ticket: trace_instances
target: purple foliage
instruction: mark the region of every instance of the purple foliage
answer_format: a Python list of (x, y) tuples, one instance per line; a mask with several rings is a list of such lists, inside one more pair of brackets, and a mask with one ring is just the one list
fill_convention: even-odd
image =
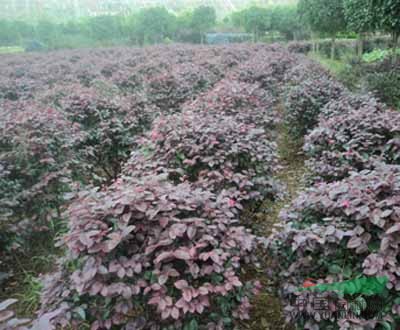
[(313, 46), (311, 42), (307, 41), (292, 41), (287, 44), (287, 48), (290, 52), (303, 54), (307, 54), (311, 51)]
[(69, 190), (71, 182), (71, 162), (73, 158), (73, 148), (82, 140), (82, 132), (79, 125), (69, 122), (65, 114), (54, 109), (42, 107), (31, 101), (22, 102), (11, 102), (5, 101), (0, 116), (0, 208), (2, 213), (1, 226), (2, 233), (9, 233), (6, 238), (8, 242), (15, 234), (21, 238), (27, 236), (33, 231), (47, 231), (51, 219), (58, 216), (61, 207), (64, 202), (62, 198), (63, 193)]
[(343, 86), (328, 76), (322, 74), (321, 76), (307, 79), (289, 87), (288, 91), (285, 97), (285, 109), (284, 119), (290, 133), (293, 137), (298, 139), (303, 137), (307, 132), (318, 124), (318, 117), (323, 107), (330, 101), (339, 97), (346, 90)]
[(277, 100), (270, 92), (260, 88), (258, 83), (246, 83), (226, 78), (222, 80), (206, 93), (202, 94), (192, 102), (186, 103), (183, 107), (184, 111), (194, 112), (202, 114), (206, 113), (211, 116), (218, 117), (224, 116), (231, 117), (239, 123), (255, 124), (264, 128), (271, 134), (273, 134), (273, 130), (279, 121), (279, 116), (274, 110), (274, 104)]
[[(60, 290), (59, 285), (46, 292), (47, 308), (55, 308), (54, 304), (58, 299), (76, 306), (78, 296), (92, 329), (108, 328), (113, 325), (127, 325), (131, 320), (130, 316), (148, 304), (154, 312), (152, 319), (157, 315), (157, 324), (181, 324), (192, 319), (195, 315), (208, 314), (221, 307), (216, 303), (218, 299), (232, 295), (251, 295), (255, 288), (253, 284), (242, 283), (238, 278), (240, 265), (252, 259), (251, 253), (256, 239), (244, 228), (234, 224), (230, 218), (217, 208), (215, 194), (191, 187), (189, 183), (176, 185), (166, 182), (165, 178), (152, 176), (134, 180), (125, 176), (103, 191), (89, 191), (81, 194), (69, 208), (70, 232), (62, 239), (71, 253), (69, 260), (77, 265), (76, 270), (67, 278), (68, 286)], [(58, 319), (67, 318), (77, 319), (71, 311)], [(104, 307), (109, 309), (109, 316), (104, 319)], [(83, 304), (90, 298), (94, 302), (88, 305)], [(232, 311), (240, 306), (236, 304), (231, 306)]]
[(308, 58), (304, 56), (297, 56), (295, 61), (292, 66), (289, 67), (284, 76), (284, 82), (288, 87), (297, 85), (305, 80), (310, 79), (318, 79), (322, 78), (333, 79), (332, 75), (316, 61), (313, 61)]
[[(383, 165), (375, 171), (363, 171), (343, 180), (329, 184), (321, 183), (310, 188), (300, 195), (281, 216), (284, 223), (283, 230), (270, 236), (270, 246), (275, 255), (280, 274), (284, 279), (283, 295), (287, 300), (295, 291), (295, 287), (299, 287), (305, 278), (319, 278), (321, 282), (338, 282), (356, 277), (360, 274), (367, 276), (387, 276), (389, 280), (387, 287), (389, 291), (387, 305), (393, 307), (384, 310), (384, 320), (394, 324), (394, 319), (399, 317), (397, 300), (400, 281), (397, 261), (399, 257), (398, 236), (400, 229), (400, 167)], [(365, 320), (361, 315), (359, 320), (344, 319), (339, 322), (341, 329), (347, 329), (346, 325), (360, 322), (373, 328), (377, 325), (375, 320)], [(322, 330), (330, 321), (323, 321), (318, 315), (309, 322), (307, 326), (314, 326), (319, 323)], [(287, 311), (293, 311), (294, 306), (288, 304)]]
[(238, 67), (233, 70), (229, 78), (248, 83), (255, 83), (259, 84), (259, 87), (264, 89), (275, 96), (279, 96), (283, 87), (284, 78), (288, 71), (290, 71), (294, 65), (298, 62), (298, 58), (289, 53), (283, 49), (275, 50), (266, 49), (258, 51), (257, 54), (250, 59), (238, 65)]
[[(62, 195), (73, 186), (91, 183), (98, 185), (111, 182), (119, 173), (121, 167), (134, 147), (135, 136), (149, 128), (152, 121), (164, 111), (177, 111), (180, 103), (191, 99), (205, 88), (209, 87), (242, 61), (247, 60), (252, 51), (243, 46), (196, 49), (189, 46), (169, 47), (154, 47), (145, 49), (125, 48), (86, 50), (74, 50), (42, 54), (2, 56), (0, 84), (1, 128), (2, 141), (0, 147), (0, 207), (5, 216), (1, 225), (3, 232), (11, 232), (19, 236), (27, 234), (31, 231), (23, 229), (33, 227), (46, 230), (48, 221), (58, 219), (60, 211), (66, 203)], [(130, 77), (134, 77), (135, 84), (131, 85)], [(7, 241), (13, 240), (13, 236), (7, 235)], [(165, 82), (173, 84), (168, 87)]]
[(367, 113), (379, 111), (383, 111), (387, 110), (387, 107), (372, 96), (368, 94), (369, 95), (360, 95), (349, 93), (343, 93), (339, 98), (333, 99), (328, 103), (325, 106), (321, 111), (320, 116), (320, 121), (326, 120), (332, 118), (337, 115), (344, 115), (354, 110), (361, 110)]
[(67, 114), (69, 120), (74, 123), (78, 123), (83, 129), (83, 139), (76, 149), (76, 155), (79, 160), (79, 174), (81, 179), (87, 182), (109, 181), (115, 178), (120, 172), (121, 164), (127, 159), (134, 144), (134, 137), (150, 126), (152, 119), (157, 113), (149, 101), (140, 94), (129, 96), (123, 96), (112, 90), (104, 90), (99, 86), (95, 88), (86, 88), (79, 86), (71, 86), (63, 91), (63, 95), (58, 95), (54, 103), (58, 104), (60, 109)]
[[(10, 198), (17, 196), (12, 189), (20, 189), (30, 213), (29, 217), (22, 213), (1, 223), (19, 236), (25, 227), (43, 215), (44, 221), (59, 219), (64, 208), (69, 208), (62, 216), (68, 221), (68, 234), (61, 239), (68, 255), (57, 263), (59, 271), (46, 277), (42, 300), (41, 317), (34, 324), (52, 327), (57, 323), (78, 328), (83, 322), (91, 324), (94, 329), (124, 324), (127, 328), (159, 328), (162, 323), (178, 329), (188, 325), (204, 324), (210, 329), (231, 328), (233, 318), (248, 319), (251, 296), (257, 292), (259, 284), (241, 279), (240, 265), (254, 260), (257, 238), (237, 223), (245, 202), (259, 201), (261, 197), (277, 198), (281, 192), (273, 178), (278, 166), (274, 131), (280, 115), (273, 111), (285, 74), (297, 60), (282, 47), (257, 44), (214, 47), (173, 46), (169, 47), (124, 48), (53, 52), (48, 54), (5, 56), (1, 66), (4, 73), (0, 79), (0, 101), (7, 111), (3, 112), (5, 145), (1, 150), (0, 179), (3, 184), (0, 199), (10, 209)], [(20, 185), (14, 184), (15, 178), (27, 180)], [(21, 148), (29, 136), (28, 149)], [(19, 199), (12, 207), (24, 206)], [(151, 128), (141, 139), (137, 136)], [(74, 194), (64, 194), (72, 188)]]
[(215, 83), (219, 78), (212, 71), (208, 71), (199, 65), (196, 65), (192, 63), (183, 63), (172, 67), (169, 71), (158, 74), (145, 82), (144, 87), (145, 91), (151, 102), (157, 106), (166, 114), (179, 110), (179, 106), (185, 101), (189, 99), (198, 93), (207, 89)]
[(276, 184), (272, 177), (278, 168), (278, 163), (275, 143), (269, 141), (263, 129), (261, 129), (254, 125), (237, 122), (234, 117), (216, 116), (208, 113), (204, 114), (186, 112), (180, 115), (162, 117), (154, 123), (152, 131), (147, 134), (146, 138), (139, 141), (142, 149), (134, 152), (124, 172), (136, 177), (150, 173), (166, 173), (172, 181), (177, 182), (189, 181), (202, 188), (207, 189), (218, 194), (223, 191), (239, 202), (253, 200), (268, 196), (273, 197), (278, 193)]
[(304, 149), (309, 157), (307, 164), (316, 181), (322, 179), (328, 182), (346, 177), (352, 171), (357, 171), (374, 168), (378, 162), (400, 165), (400, 113), (392, 111), (381, 111), (379, 107), (375, 107), (375, 103), (373, 99), (371, 103), (362, 103), (359, 110), (349, 110), (344, 103), (340, 104), (347, 109), (340, 109), (343, 114), (338, 114), (327, 120), (321, 120), (320, 124), (306, 138)]

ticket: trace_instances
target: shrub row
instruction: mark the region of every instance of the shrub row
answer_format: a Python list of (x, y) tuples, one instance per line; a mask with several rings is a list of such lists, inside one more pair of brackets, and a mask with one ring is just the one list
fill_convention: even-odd
[(288, 71), (290, 71), (298, 62), (298, 58), (283, 49), (278, 48), (279, 51), (263, 51), (259, 50), (252, 58), (238, 65), (230, 74), (229, 78), (248, 83), (258, 83), (260, 88), (267, 90), (276, 97), (280, 97), (284, 83), (284, 78)]
[[(341, 40), (337, 40), (335, 43), (335, 58), (342, 58), (349, 54), (356, 52), (357, 48), (357, 41), (350, 39), (345, 39)], [(386, 37), (373, 37), (363, 41), (363, 51), (367, 53), (372, 51), (375, 49), (385, 49), (389, 48), (391, 43), (390, 38)], [(296, 53), (305, 54), (309, 53), (313, 48), (313, 42), (309, 41), (292, 41), (287, 44), (287, 49), (292, 52)], [(320, 53), (327, 57), (331, 56), (331, 48), (332, 44), (331, 40), (322, 40), (315, 42), (314, 45)]]
[[(318, 87), (307, 82), (291, 87), (290, 93), (297, 92), (304, 106), (296, 108), (310, 115), (308, 122), (303, 122), (300, 128), (303, 135), (310, 122), (318, 125), (306, 136), (304, 149), (308, 157), (307, 165), (313, 184), (296, 199), (281, 213), (282, 225), (268, 240), (276, 264), (272, 272), (280, 282), (287, 320), (307, 329), (339, 328), (344, 329), (376, 329), (381, 328), (394, 329), (400, 322), (400, 304), (398, 293), (400, 287), (398, 267), (399, 251), (398, 241), (400, 200), (400, 169), (399, 154), (400, 120), (399, 113), (390, 110), (370, 95), (353, 95), (341, 88), (334, 89), (337, 85), (330, 77), (318, 77), (318, 70), (309, 70), (317, 74), (310, 81), (319, 82), (323, 79), (330, 91), (318, 91)], [(355, 279), (359, 281), (363, 277), (386, 276), (388, 280), (385, 291), (380, 295), (354, 295), (354, 288), (346, 293), (303, 291), (299, 289), (321, 283), (332, 283)], [(329, 302), (325, 310), (315, 310), (319, 301)], [(382, 308), (375, 311), (370, 309), (377, 299), (382, 302)], [(286, 111), (292, 108), (300, 102), (292, 98)], [(295, 67), (292, 72), (296, 78), (302, 75)], [(339, 309), (344, 307), (346, 312), (341, 314)]]
[(277, 198), (280, 192), (272, 177), (277, 168), (276, 144), (271, 139), (264, 122), (270, 123), (272, 101), (268, 93), (255, 83), (224, 79), (208, 92), (201, 94), (197, 100), (186, 103), (181, 114), (161, 116), (153, 122), (151, 130), (135, 141), (139, 148), (133, 151), (119, 178), (109, 186), (80, 192), (66, 212), (69, 223), (69, 233), (62, 238), (62, 244), (67, 247), (68, 255), (60, 264), (59, 271), (47, 279), (42, 300), (42, 313), (50, 311), (59, 314), (53, 319), (53, 324), (68, 324), (78, 328), (85, 323), (93, 329), (108, 329), (114, 326), (130, 329), (221, 329), (234, 327), (234, 319), (247, 319), (252, 296), (258, 292), (260, 286), (256, 281), (242, 280), (240, 271), (246, 263), (255, 261), (255, 250), (258, 240), (249, 230), (239, 224), (239, 216), (245, 204), (264, 197)]
[[(278, 167), (275, 142), (270, 142), (264, 130), (253, 124), (242, 123), (231, 117), (222, 114), (194, 113), (186, 112), (182, 115), (172, 116), (158, 119), (146, 139), (141, 141), (141, 149), (133, 153), (124, 172), (136, 177), (151, 172), (167, 174), (173, 182), (191, 181), (196, 186), (218, 193), (224, 191), (239, 203), (247, 201), (269, 197), (273, 198), (279, 191), (278, 186), (273, 179), (273, 174), (277, 171)], [(246, 121), (250, 121), (250, 117), (246, 117)]]
[[(399, 248), (398, 244), (400, 193), (400, 168), (384, 165), (373, 171), (363, 171), (341, 181), (330, 183), (322, 183), (309, 189), (299, 196), (289, 209), (281, 215), (285, 227), (272, 238), (271, 248), (275, 253), (285, 284), (282, 291), (287, 302), (300, 294), (299, 289), (307, 278), (319, 279), (319, 283), (339, 282), (364, 276), (386, 276), (388, 280), (386, 291), (380, 298), (384, 301), (382, 308), (372, 315), (365, 314), (366, 304), (373, 303), (367, 295), (361, 298), (367, 300), (361, 305), (350, 306), (355, 297), (351, 295), (339, 296), (326, 296), (322, 298), (331, 301), (325, 317), (317, 311), (306, 324), (302, 322), (302, 326), (324, 329), (336, 322), (342, 330), (359, 326), (373, 329), (382, 326), (389, 328), (400, 321), (398, 293), (400, 280), (398, 269)], [(346, 317), (342, 319), (330, 319), (338, 305), (339, 298), (344, 299), (350, 308)], [(287, 317), (294, 323), (297, 316), (306, 315), (299, 305), (287, 303)], [(314, 299), (321, 298), (315, 292), (310, 296), (302, 297), (311, 304)], [(382, 313), (379, 317), (378, 312)]]
[(38, 93), (44, 92), (56, 85), (67, 85), (71, 83), (79, 83), (86, 87), (96, 80), (106, 80), (128, 92), (133, 92), (135, 88), (157, 76), (168, 72), (175, 73), (180, 72), (179, 65), (188, 66), (194, 65), (193, 71), (197, 71), (196, 67), (200, 66), (204, 72), (210, 71), (221, 79), (230, 68), (248, 59), (256, 47), (249, 45), (241, 45), (215, 48), (207, 47), (196, 50), (191, 46), (170, 46), (150, 47), (145, 49), (135, 48), (117, 48), (86, 50), (66, 50), (42, 54), (18, 55), (2, 56), (0, 84), (0, 96), (12, 99), (37, 97)]
[(307, 54), (312, 51), (313, 47), (312, 43), (307, 41), (292, 41), (287, 44), (287, 47), (290, 52), (302, 54)]
[[(44, 55), (19, 55), (2, 58), (0, 84), (0, 106), (2, 110), (0, 116), (0, 208), (2, 213), (1, 226), (2, 232), (0, 240), (2, 252), (21, 246), (34, 230), (48, 231), (52, 224), (59, 223), (64, 206), (69, 202), (64, 199), (64, 194), (86, 185), (102, 185), (111, 183), (120, 172), (122, 164), (129, 158), (130, 152), (135, 145), (135, 136), (150, 127), (152, 121), (160, 115), (178, 111), (181, 104), (215, 83), (232, 68), (248, 58), (251, 52), (242, 46), (215, 49), (205, 48), (195, 52), (190, 46), (173, 48), (155, 47), (148, 50), (130, 49), (119, 49), (61, 52), (55, 52)], [(122, 84), (126, 76), (131, 84)], [(121, 60), (115, 63), (115, 56)]]
[(321, 109), (319, 121), (322, 122), (325, 120), (328, 120), (338, 115), (339, 116), (348, 114), (354, 110), (358, 111), (359, 110), (363, 111), (366, 113), (372, 113), (379, 112), (387, 110), (387, 108), (384, 104), (380, 102), (370, 94), (354, 94), (350, 92), (344, 92), (340, 97), (331, 100)]
[(60, 110), (67, 115), (68, 119), (73, 123), (79, 124), (82, 129), (83, 139), (77, 147), (77, 157), (79, 161), (76, 167), (80, 167), (79, 177), (81, 181), (99, 184), (113, 180), (120, 172), (121, 163), (128, 159), (136, 135), (142, 132), (150, 126), (152, 119), (156, 116), (158, 108), (140, 94), (128, 97), (120, 95), (116, 92), (107, 94), (100, 88), (76, 86), (71, 86), (67, 89), (63, 89), (62, 95), (57, 95), (55, 102)]
[(0, 120), (0, 208), (2, 215), (0, 226), (1, 230), (1, 237), (0, 242), (3, 252), (9, 248), (21, 245), (23, 239), (33, 231), (49, 231), (51, 221), (60, 217), (61, 206), (64, 202), (62, 196), (71, 188), (71, 173), (73, 154), (72, 150), (83, 139), (80, 127), (69, 122), (64, 114), (50, 108), (38, 108), (34, 102), (19, 102), (15, 104), (3, 103)]
[(294, 139), (300, 139), (318, 124), (318, 118), (321, 110), (330, 100), (338, 98), (346, 91), (344, 87), (333, 79), (326, 71), (312, 63), (305, 62), (295, 67), (286, 75), (287, 89), (284, 102), (284, 119), (289, 132)]
[(304, 149), (309, 158), (308, 167), (315, 178), (329, 182), (339, 180), (347, 176), (354, 171), (361, 171), (365, 169), (372, 169), (381, 162), (400, 165), (400, 113), (392, 111), (379, 111), (372, 99), (371, 104), (366, 104), (359, 109), (354, 109), (324, 121), (306, 137)]
[[(65, 308), (65, 304), (69, 305), (68, 312), (61, 314), (57, 321), (78, 326), (84, 322), (89, 323), (92, 329), (101, 329), (122, 326), (132, 327), (141, 322), (148, 328), (157, 328), (171, 324), (176, 329), (192, 327), (200, 323), (203, 318), (209, 322), (219, 323), (237, 313), (244, 318), (247, 314), (246, 298), (257, 290), (257, 283), (242, 283), (238, 276), (240, 267), (245, 260), (250, 261), (256, 239), (242, 227), (237, 225), (215, 205), (218, 197), (202, 189), (195, 189), (188, 183), (173, 185), (164, 178), (153, 176), (139, 178), (122, 177), (104, 191), (94, 191), (83, 194), (72, 204), (68, 211), (70, 231), (64, 240), (71, 255), (67, 262), (68, 276), (55, 286), (45, 292), (46, 307), (53, 309), (58, 298), (63, 302), (58, 308)], [(57, 282), (57, 273), (52, 280)], [(84, 311), (83, 320), (80, 311)]]
[(400, 93), (399, 89), (400, 83), (400, 59), (394, 59), (393, 56), (389, 56), (389, 57), (380, 62), (369, 64), (361, 64), (359, 69), (361, 72), (361, 88), (371, 92), (381, 101), (395, 108), (399, 108), (400, 104)]
[(268, 129), (272, 130), (277, 122), (277, 117), (270, 111), (266, 111), (266, 109), (272, 109), (276, 99), (270, 92), (263, 89), (256, 83), (247, 83), (236, 80), (228, 79), (223, 79), (208, 92), (202, 94), (192, 102), (187, 102), (182, 108), (187, 112), (195, 112), (201, 114), (207, 113), (212, 116), (216, 116), (220, 117), (225, 116), (230, 117), (239, 122), (244, 123), (258, 123)]

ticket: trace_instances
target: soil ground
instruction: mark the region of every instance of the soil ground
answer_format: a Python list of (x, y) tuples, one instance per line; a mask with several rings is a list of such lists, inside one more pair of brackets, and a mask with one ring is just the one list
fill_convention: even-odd
[[(286, 186), (286, 195), (280, 200), (271, 202), (270, 200), (265, 201), (257, 213), (248, 214), (256, 224), (256, 231), (258, 235), (266, 237), (270, 235), (275, 224), (279, 223), (279, 212), (292, 201), (303, 188), (303, 177), (305, 173), (305, 167), (304, 165), (305, 157), (301, 150), (301, 144), (299, 142), (295, 143), (291, 140), (283, 123), (278, 126), (278, 134), (277, 141), (281, 170), (277, 173), (276, 177), (280, 182)], [(249, 276), (259, 280), (263, 285), (263, 290), (259, 296), (252, 302), (253, 308), (250, 320), (240, 325), (240, 329), (263, 330), (290, 330), (294, 328), (284, 323), (284, 316), (281, 303), (277, 293), (278, 289), (273, 281), (269, 280), (265, 272), (268, 268), (270, 263), (269, 256), (265, 254), (261, 257), (263, 264), (258, 273), (254, 276), (255, 269), (247, 270), (248, 273), (254, 272)], [(280, 103), (277, 109), (279, 114), (282, 115), (283, 107)]]

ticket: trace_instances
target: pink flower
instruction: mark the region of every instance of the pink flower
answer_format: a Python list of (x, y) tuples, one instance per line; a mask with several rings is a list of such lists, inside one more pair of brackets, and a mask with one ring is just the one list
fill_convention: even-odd
[(156, 131), (152, 131), (151, 136), (152, 141), (153, 141), (157, 140), (160, 136), (160, 134)]
[(236, 203), (237, 202), (233, 199), (229, 199), (228, 203), (229, 207), (235, 207)]
[(344, 153), (346, 156), (351, 156), (353, 154), (352, 150), (349, 150)]
[(342, 202), (342, 206), (345, 208), (348, 208), (350, 206), (350, 202), (347, 200), (346, 200)]
[(316, 286), (316, 285), (313, 281), (313, 279), (306, 279), (303, 283), (303, 288), (308, 288)]

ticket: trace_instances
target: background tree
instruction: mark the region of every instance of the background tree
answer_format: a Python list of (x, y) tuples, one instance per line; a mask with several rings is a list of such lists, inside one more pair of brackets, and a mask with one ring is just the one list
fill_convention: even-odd
[(346, 25), (343, 0), (300, 0), (298, 6), (298, 11), (304, 22), (308, 24), (312, 31), (320, 33), (320, 34), (330, 36), (332, 40), (331, 53), (331, 58), (335, 58), (335, 42), (337, 34), (345, 30), (346, 29)]
[(376, 21), (379, 27), (387, 32), (391, 33), (393, 40), (394, 60), (397, 56), (395, 51), (398, 46), (399, 39), (400, 35), (400, 0), (369, 0), (373, 2), (372, 3), (372, 9), (377, 15)]
[(49, 46), (50, 45), (51, 46), (52, 41), (56, 39), (59, 31), (58, 30), (58, 26), (57, 26), (49, 20), (47, 19), (42, 19), (37, 23), (35, 31), (36, 37), (36, 38), (42, 42)]
[(357, 33), (359, 37), (358, 44), (358, 55), (362, 57), (363, 51), (363, 46), (366, 33), (374, 31), (376, 26), (376, 16), (373, 9), (372, 10), (371, 2), (367, 0), (344, 0), (344, 11), (348, 30), (352, 31)]
[(136, 32), (138, 35), (138, 39), (140, 44), (149, 43), (159, 43), (163, 41), (166, 37), (170, 38), (172, 34), (175, 23), (175, 16), (167, 11), (164, 7), (153, 7), (141, 10), (138, 15), (137, 20)]
[(187, 10), (180, 13), (176, 17), (174, 29), (174, 39), (178, 41), (185, 42), (189, 42), (196, 43), (201, 42), (199, 35), (195, 33), (192, 27), (192, 16), (193, 12), (189, 10)]
[(273, 29), (279, 32), (288, 40), (298, 39), (302, 33), (302, 25), (299, 19), (297, 12), (297, 6), (292, 6), (286, 5), (288, 6), (279, 5), (281, 6), (276, 6), (271, 8), (271, 25)]
[(216, 25), (217, 16), (216, 18), (216, 12), (214, 8), (209, 6), (200, 6), (195, 8), (192, 14), (191, 28), (200, 35), (201, 43), (205, 42), (204, 41), (204, 34), (210, 29)]
[(122, 35), (122, 28), (121, 21), (119, 16), (104, 15), (98, 16), (90, 18), (87, 23), (87, 27), (89, 34), (93, 39), (98, 40), (112, 40), (117, 38)]
[(15, 41), (18, 37), (15, 29), (13, 28), (12, 24), (13, 23), (6, 20), (1, 20), (0, 23), (0, 44), (6, 46), (13, 45), (14, 39)]
[(249, 33), (253, 33), (253, 39), (256, 43), (258, 41), (261, 35), (265, 34), (266, 31), (270, 30), (271, 26), (271, 18), (270, 13), (267, 8), (254, 6), (235, 13), (232, 16), (232, 21), (235, 26), (242, 27)]
[(139, 26), (138, 21), (139, 23), (139, 17), (138, 13), (133, 13), (126, 17), (125, 22), (125, 27), (127, 35), (131, 43), (135, 44), (135, 45), (139, 44), (141, 40), (139, 34)]

